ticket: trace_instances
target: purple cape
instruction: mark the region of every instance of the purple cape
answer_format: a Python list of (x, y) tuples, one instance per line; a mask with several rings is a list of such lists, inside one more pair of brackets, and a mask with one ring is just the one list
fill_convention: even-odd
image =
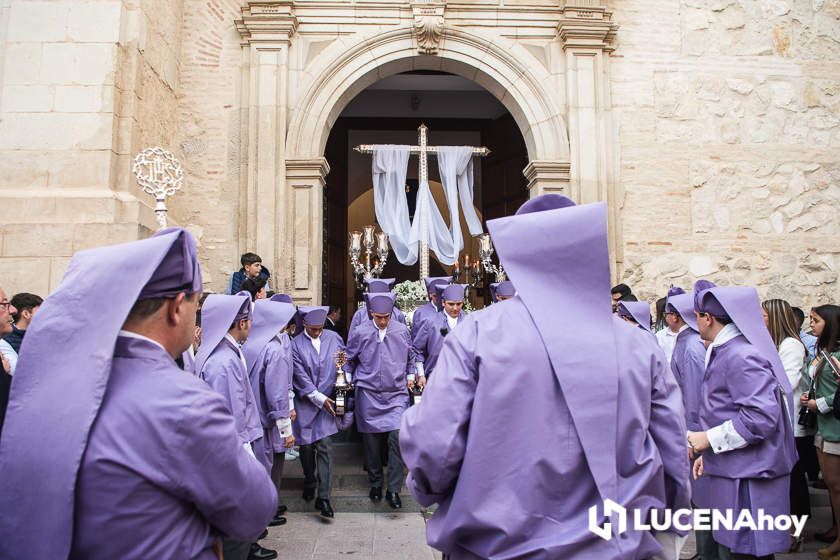
[(235, 319), (246, 303), (250, 306), (250, 297), (243, 295), (233, 295), (211, 294), (206, 299), (202, 308), (202, 341), (195, 359), (195, 373), (200, 374), (206, 361), (228, 332)]
[[(183, 291), (194, 293), (201, 290), (201, 277), (193, 237), (185, 230), (170, 227), (145, 240), (81, 251), (75, 254), (58, 289), (45, 300), (28, 329), (12, 385), (0, 449), (0, 538), (4, 555), (10, 558), (65, 558), (69, 555), (73, 533), (73, 517), (77, 476), (92, 425), (100, 409), (109, 379), (117, 335), (137, 298), (163, 297)], [(97, 312), (106, 301), (108, 312)]]
[[(599, 402), (616, 406), (618, 399), (618, 366), (611, 313), (601, 308), (601, 295), (610, 292), (609, 252), (605, 235), (606, 207), (603, 203), (578, 206), (564, 197), (546, 195), (526, 202), (514, 216), (489, 221), (487, 225), (500, 259), (509, 275), (516, 279), (518, 293), (541, 335), (557, 380), (565, 395), (587, 394), (597, 386)], [(616, 466), (616, 437), (618, 428), (615, 414), (604, 414), (600, 407), (592, 407), (583, 399), (569, 398), (568, 405), (584, 445), (586, 456), (602, 498), (607, 499), (617, 495)], [(557, 317), (575, 317), (575, 329), (557, 329)], [(591, 368), (593, 356), (598, 356), (599, 368)], [(588, 263), (588, 266), (569, 266), (570, 262)], [(529, 214), (527, 221), (517, 217), (522, 214)]]

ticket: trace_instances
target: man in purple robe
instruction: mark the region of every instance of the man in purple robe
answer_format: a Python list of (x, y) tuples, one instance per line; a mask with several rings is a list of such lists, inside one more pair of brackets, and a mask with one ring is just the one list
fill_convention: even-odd
[[(357, 309), (352, 318), (348, 333), (348, 339), (355, 328), (363, 322), (373, 320), (368, 307), (368, 300), (370, 295), (376, 293), (386, 293), (390, 291), (394, 285), (396, 280), (393, 278), (383, 279), (369, 278), (365, 280), (367, 291), (363, 296), (366, 305)], [(393, 313), (393, 318), (402, 324), (406, 324), (405, 317), (401, 310), (395, 307)]]
[(430, 377), (433, 372), (446, 336), (456, 328), (465, 318), (463, 311), (465, 288), (464, 284), (449, 284), (442, 292), (443, 310), (427, 320), (414, 338), (413, 344), (416, 355), (417, 367), (419, 371)]
[(219, 535), (246, 540), (257, 538), (274, 512), (276, 501), (272, 483), (262, 467), (242, 447), (224, 400), (203, 382), (179, 369), (174, 361), (193, 341), (196, 309), (202, 285), (194, 238), (185, 230), (170, 227), (145, 240), (78, 252), (73, 258), (60, 286), (44, 303), (28, 331), (16, 374), (0, 449), (0, 558), (142, 559), (153, 558), (216, 559)]
[[(702, 279), (694, 285), (694, 307), (700, 336), (710, 344), (705, 354), (706, 370), (700, 393), (699, 420), (702, 431), (689, 431), (688, 441), (693, 453), (703, 453), (695, 462), (695, 474), (705, 477), (709, 508), (720, 510), (750, 511), (757, 520), (759, 509), (769, 516), (788, 515), (790, 472), (797, 459), (791, 416), (792, 390), (775, 346), (764, 324), (757, 292), (751, 287), (718, 287)], [(764, 558), (789, 549), (790, 534), (783, 530), (753, 530), (745, 528), (731, 531), (722, 529), (713, 531), (714, 539), (722, 549), (721, 556), (736, 554), (744, 558)]]
[(653, 334), (651, 324), (650, 305), (644, 301), (621, 301), (617, 303), (617, 314), (620, 318), (637, 325), (641, 329)]
[(438, 295), (436, 289), (437, 286), (447, 286), (451, 281), (451, 277), (429, 277), (424, 279), (425, 286), (429, 297), (429, 302), (415, 309), (413, 314), (410, 332), (413, 338), (418, 333), (424, 321), (428, 318), (434, 316), (442, 310), (442, 304), (438, 299)]
[[(421, 506), (439, 505), (427, 526), (427, 542), (454, 560), (488, 558), (573, 558), (607, 560), (651, 557), (665, 552), (660, 542), (668, 544), (669, 557), (676, 558), (678, 547), (674, 533), (654, 534), (631, 526), (619, 539), (615, 522), (611, 526), (612, 540), (604, 540), (589, 530), (589, 508), (598, 514), (607, 498), (642, 516), (651, 509), (689, 507), (690, 494), (682, 404), (677, 385), (654, 338), (616, 318), (602, 302), (611, 287), (605, 204), (578, 205), (560, 195), (546, 195), (530, 200), (513, 216), (487, 222), (501, 263), (516, 282), (517, 296), (472, 314), (448, 336), (422, 400), (404, 415), (400, 443), (409, 470), (408, 487)], [(575, 328), (557, 329), (557, 317), (569, 317)]]
[(403, 413), (409, 406), (409, 391), (416, 381), (421, 387), (426, 385), (422, 372), (416, 375), (412, 346), (407, 327), (391, 318), (395, 300), (394, 293), (377, 293), (371, 295), (369, 305), (374, 321), (364, 323), (355, 330), (348, 341), (348, 368), (355, 380), (355, 412), (357, 427), (362, 434), (371, 489), (369, 495), (373, 502), (382, 500), (383, 471), (382, 461), (383, 445), (388, 447), (388, 473), (386, 498), (391, 508), (398, 509), (402, 506), (400, 495), (406, 470), (399, 450), (399, 429)]
[(303, 498), (307, 501), (312, 500), (317, 495), (315, 506), (323, 517), (334, 518), (334, 511), (330, 503), (331, 489), (332, 449), (331, 436), (339, 431), (335, 416), (334, 390), (337, 377), (336, 354), (345, 349), (342, 339), (337, 333), (323, 328), (329, 308), (324, 306), (312, 307), (301, 306), (299, 311), (303, 321), (304, 333), (292, 340), (294, 367), (293, 382), (297, 400), (297, 420), (293, 423), (296, 440), (300, 446), (300, 459), (304, 474)]
[[(238, 436), (244, 449), (255, 458), (254, 444), (264, 436), (255, 396), (248, 377), (248, 369), (241, 348), (250, 333), (252, 321), (252, 304), (250, 296), (246, 291), (233, 295), (210, 294), (202, 305), (202, 342), (195, 359), (195, 370), (198, 376), (223, 397), (234, 418)], [(255, 542), (247, 542), (226, 538), (223, 542), (224, 558), (244, 558), (260, 560), (269, 560), (277, 557), (276, 551), (265, 548)]]
[[(254, 442), (254, 453), (270, 474), (279, 472), (282, 477), (282, 464), (273, 469), (275, 461), (284, 462), (286, 449), (293, 447), (295, 442), (292, 429), (289, 389), (292, 380), (293, 362), (291, 347), (284, 330), (296, 311), (294, 304), (268, 300), (260, 300), (254, 303), (254, 317), (251, 331), (242, 351), (249, 369), (248, 375), (256, 399), (264, 436)], [(279, 506), (277, 513), (269, 526), (285, 525), (285, 506)], [(279, 499), (279, 480), (275, 480), (276, 485)]]

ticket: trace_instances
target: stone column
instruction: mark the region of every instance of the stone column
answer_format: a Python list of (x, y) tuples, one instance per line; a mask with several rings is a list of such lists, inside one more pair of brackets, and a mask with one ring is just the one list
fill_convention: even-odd
[(614, 196), (617, 154), (609, 79), (609, 56), (613, 49), (611, 44), (618, 27), (611, 19), (611, 13), (605, 9), (605, 0), (567, 0), (558, 27), (558, 34), (565, 56), (571, 167), (570, 180), (571, 197), (581, 204), (604, 200), (608, 205), (610, 250), (615, 260), (621, 261), (615, 249), (621, 246), (616, 234), (617, 202)]
[(297, 302), (321, 305), (323, 241), (323, 202), (325, 178), (329, 171), (329, 165), (324, 157), (309, 159), (286, 160), (286, 192), (285, 218), (291, 227), (286, 229), (286, 234), (282, 239), (286, 258), (282, 262), (285, 268), (289, 292)]
[(290, 270), (289, 245), (285, 244), (290, 216), (286, 211), (294, 197), (286, 186), (285, 146), (288, 105), (288, 56), (291, 39), (297, 27), (292, 0), (249, 1), (242, 9), (242, 19), (235, 22), (242, 39), (243, 53), (242, 101), (241, 113), (243, 126), (242, 143), (242, 194), (240, 198), (239, 223), (240, 252), (253, 251), (263, 256), (274, 275), (272, 287), (275, 291), (288, 292), (294, 287)]

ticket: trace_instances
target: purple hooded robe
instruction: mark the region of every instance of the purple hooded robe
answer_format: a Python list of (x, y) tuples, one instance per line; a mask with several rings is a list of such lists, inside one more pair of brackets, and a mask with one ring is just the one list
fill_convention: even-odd
[(239, 346), (226, 335), (237, 317), (250, 316), (251, 297), (245, 295), (232, 295), (210, 294), (202, 307), (202, 342), (196, 357), (196, 369), (198, 376), (206, 382), (224, 398), (235, 421), (240, 442), (249, 444), (263, 437), (263, 431), (255, 396), (248, 377), (247, 368)]
[(293, 363), (290, 344), (281, 342), (280, 332), (297, 311), (294, 305), (270, 300), (258, 300), (254, 306), (254, 317), (252, 327), (247, 340), (242, 349), (249, 370), (248, 375), (257, 403), (260, 419), (263, 429), (263, 438), (255, 442), (254, 451), (255, 455), (270, 473), (275, 453), (285, 452), (284, 442), (277, 425), (278, 419), (290, 417), (289, 392), (293, 369)]
[[(676, 384), (656, 340), (612, 315), (601, 302), (610, 289), (605, 207), (602, 203), (576, 207), (566, 197), (548, 195), (528, 201), (515, 216), (487, 222), (500, 259), (516, 282), (518, 295), (470, 315), (448, 336), (421, 403), (405, 412), (400, 438), (402, 454), (409, 471), (407, 487), (422, 506), (439, 505), (426, 527), (428, 543), (456, 560), (486, 558), (589, 558), (603, 560), (650, 557), (662, 549), (650, 532), (631, 530), (607, 542), (588, 530), (588, 509), (610, 498), (628, 509), (681, 508), (689, 506), (690, 493), (682, 406)], [(568, 317), (575, 329), (557, 329), (556, 317)]]
[[(181, 370), (163, 347), (147, 338), (119, 332), (135, 300), (201, 291), (201, 276), (193, 238), (186, 230), (169, 228), (146, 240), (76, 252), (58, 289), (46, 299), (29, 329), (15, 376), (0, 451), (0, 558), (179, 558), (216, 559), (213, 546), (218, 530), (234, 538), (249, 539), (258, 536), (276, 511), (276, 495), (268, 475), (238, 443), (232, 419), (222, 399), (203, 382)], [(107, 313), (79, 312), (95, 309), (108, 301)]]
[(327, 409), (310, 399), (309, 395), (316, 391), (333, 399), (336, 376), (335, 354), (344, 348), (343, 340), (336, 332), (325, 329), (320, 334), (320, 352), (316, 352), (311, 340), (305, 333), (292, 339), (292, 348), (294, 365), (293, 382), (296, 398), (296, 407), (297, 417), (293, 425), (297, 445), (309, 445), (340, 431), (335, 419)]
[(393, 315), (386, 329), (384, 339), (380, 341), (379, 330), (372, 321), (364, 323), (356, 330), (348, 341), (348, 370), (352, 372), (355, 385), (355, 414), (358, 431), (364, 433), (383, 433), (399, 429), (403, 413), (409, 405), (409, 397), (407, 389), (407, 376), (415, 372), (414, 354), (408, 330), (404, 324), (394, 321)]
[[(707, 431), (729, 422), (746, 446), (728, 450), (707, 449), (703, 454), (704, 479), (707, 477), (708, 507), (718, 509), (751, 510), (755, 517), (761, 508), (768, 515), (789, 515), (789, 491), (790, 473), (797, 459), (791, 416), (791, 388), (777, 351), (764, 324), (757, 292), (751, 287), (716, 287), (709, 282), (700, 281), (695, 286), (695, 310), (728, 316), (740, 331), (740, 335), (712, 348), (701, 389), (699, 415), (701, 428)], [(791, 542), (787, 531), (756, 531), (742, 529), (738, 531), (713, 531), (715, 541), (729, 548), (732, 552), (762, 556), (787, 550)]]

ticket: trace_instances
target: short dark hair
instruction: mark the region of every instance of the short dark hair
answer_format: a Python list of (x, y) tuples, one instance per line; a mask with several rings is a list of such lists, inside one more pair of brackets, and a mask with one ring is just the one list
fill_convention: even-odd
[(20, 321), (20, 313), (25, 310), (31, 310), (39, 306), (43, 303), (43, 298), (37, 295), (29, 293), (18, 293), (11, 298), (10, 303), (17, 310), (13, 317), (14, 321)]
[(823, 319), (825, 325), (822, 332), (818, 338), (816, 345), (816, 354), (824, 350), (830, 353), (837, 351), (840, 347), (840, 306), (829, 304), (812, 307), (813, 312)]
[(797, 322), (797, 327), (801, 328), (805, 320), (805, 313), (801, 308), (797, 307), (792, 307), (791, 309)]
[(246, 253), (242, 254), (240, 261), (243, 267), (257, 263), (263, 262), (259, 255), (251, 252)]
[(249, 292), (251, 296), (252, 301), (256, 299), (256, 294), (266, 286), (267, 282), (264, 278), (257, 276), (259, 277), (253, 278), (248, 278), (244, 280), (241, 284), (240, 289)]
[[(627, 296), (632, 295), (632, 290), (627, 284), (622, 283), (615, 286), (611, 289), (611, 294), (619, 293), (623, 297)], [(623, 300), (626, 301), (636, 301), (634, 300)]]
[(336, 312), (337, 311), (341, 311), (342, 308), (341, 305), (333, 304), (329, 306), (328, 314), (332, 314)]
[(151, 298), (136, 301), (129, 313), (128, 318), (130, 320), (136, 320), (148, 318), (159, 310), (167, 300), (167, 298)]

